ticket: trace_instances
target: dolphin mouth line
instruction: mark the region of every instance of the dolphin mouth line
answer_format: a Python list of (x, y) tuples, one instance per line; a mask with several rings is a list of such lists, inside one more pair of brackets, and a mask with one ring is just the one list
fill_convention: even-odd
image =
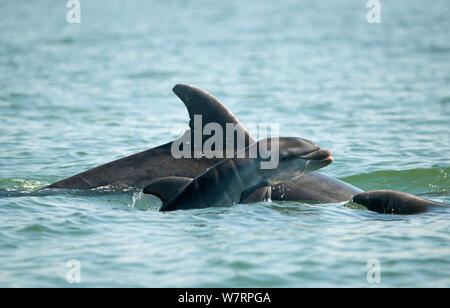
[(318, 149), (320, 150), (316, 150), (305, 155), (300, 156), (302, 159), (316, 161), (328, 161), (331, 163), (334, 159), (332, 156), (332, 152), (328, 150), (322, 149)]

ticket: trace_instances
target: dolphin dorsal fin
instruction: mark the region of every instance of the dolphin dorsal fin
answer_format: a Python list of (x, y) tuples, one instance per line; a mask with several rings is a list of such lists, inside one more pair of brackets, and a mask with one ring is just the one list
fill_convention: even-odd
[[(43, 189), (49, 188), (68, 189), (90, 189), (102, 186), (125, 187), (133, 187), (141, 189), (151, 181), (169, 176), (179, 175), (193, 178), (204, 172), (208, 168), (220, 161), (220, 158), (206, 159), (183, 159), (181, 164), (179, 159), (175, 159), (172, 154), (171, 149), (173, 141), (148, 150), (116, 160), (78, 174), (47, 186)], [(214, 122), (219, 124), (225, 133), (226, 123), (231, 123), (238, 124), (243, 127), (232, 113), (218, 100), (211, 95), (201, 89), (191, 86), (181, 84), (174, 86), (173, 91), (184, 103), (188, 111), (190, 117), (191, 135), (194, 128), (194, 115), (202, 115), (202, 120), (203, 126), (209, 123)], [(246, 145), (255, 142), (254, 138), (245, 130)], [(209, 136), (202, 136), (203, 144)], [(238, 150), (235, 143), (234, 151)], [(226, 146), (225, 140), (222, 145)], [(164, 164), (164, 168), (160, 167)], [(190, 141), (194, 144), (193, 140)]]
[[(241, 150), (256, 141), (225, 105), (223, 104), (216, 98), (205, 91), (194, 86), (182, 84), (177, 84), (172, 90), (182, 101), (185, 105), (188, 111), (190, 119), (189, 124), (192, 133), (195, 129), (194, 120), (195, 115), (202, 115), (202, 130), (207, 123), (216, 123), (221, 126), (224, 134), (223, 146), (226, 146), (225, 134), (226, 130), (226, 123), (232, 123), (245, 134), (245, 146), (241, 149), (239, 149), (235, 137), (234, 151)], [(203, 143), (210, 137), (201, 135), (203, 136), (202, 141)]]
[(156, 196), (161, 199), (163, 205), (165, 205), (178, 195), (193, 179), (188, 177), (182, 177), (170, 176), (168, 177), (160, 178), (155, 180), (151, 182), (144, 188), (143, 193), (147, 194), (151, 194)]

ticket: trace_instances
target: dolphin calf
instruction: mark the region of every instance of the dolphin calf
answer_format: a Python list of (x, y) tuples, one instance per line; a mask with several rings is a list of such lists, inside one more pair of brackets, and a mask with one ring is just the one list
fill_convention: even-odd
[[(256, 190), (274, 183), (288, 180), (329, 165), (333, 160), (330, 151), (322, 149), (312, 142), (301, 138), (283, 137), (285, 138), (272, 138), (264, 141), (272, 144), (275, 142), (279, 148), (279, 163), (276, 168), (268, 169), (260, 169), (260, 162), (266, 159), (259, 155), (254, 158), (239, 158), (238, 153), (234, 157), (223, 160), (194, 179), (172, 177), (154, 181), (144, 188), (144, 193), (156, 195), (162, 200), (163, 204), (159, 211), (170, 211), (184, 209), (231, 206), (240, 203), (245, 194), (251, 194)], [(261, 141), (251, 145), (242, 151), (253, 151), (249, 148), (257, 148)]]

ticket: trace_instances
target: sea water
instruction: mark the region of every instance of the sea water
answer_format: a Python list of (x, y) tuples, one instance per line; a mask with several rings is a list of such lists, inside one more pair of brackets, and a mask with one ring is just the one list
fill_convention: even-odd
[(346, 205), (293, 202), (272, 202), (166, 213), (157, 212), (158, 204), (138, 191), (63, 191), (35, 193), (38, 188), (113, 160), (166, 143), (179, 136), (180, 128), (188, 128), (188, 112), (171, 90), (176, 83), (194, 84), (219, 98), (245, 126), (254, 123), (279, 123), (280, 135), (307, 138), (332, 151), (336, 161), (320, 171), (364, 189), (392, 189), (411, 193), (437, 202), (450, 204), (450, 128), (450, 78), (449, 1), (443, 0), (428, 2), (416, 0), (381, 1), (381, 23), (368, 23), (366, 1), (341, 0), (297, 1), (204, 1), (81, 1), (80, 23), (68, 23), (66, 1), (42, 0), (38, 1), (1, 1), (0, 19), (0, 287), (136, 286), (141, 287), (284, 287), (319, 286), (450, 287), (450, 209), (438, 208), (421, 215), (385, 215)]

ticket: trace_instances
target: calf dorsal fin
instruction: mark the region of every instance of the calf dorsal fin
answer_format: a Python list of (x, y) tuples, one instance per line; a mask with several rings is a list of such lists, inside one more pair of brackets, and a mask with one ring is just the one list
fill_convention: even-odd
[(143, 191), (144, 194), (149, 194), (157, 196), (162, 201), (163, 205), (165, 205), (178, 195), (192, 180), (192, 178), (184, 177), (176, 177), (172, 176), (170, 177), (166, 177), (154, 180), (145, 187)]

